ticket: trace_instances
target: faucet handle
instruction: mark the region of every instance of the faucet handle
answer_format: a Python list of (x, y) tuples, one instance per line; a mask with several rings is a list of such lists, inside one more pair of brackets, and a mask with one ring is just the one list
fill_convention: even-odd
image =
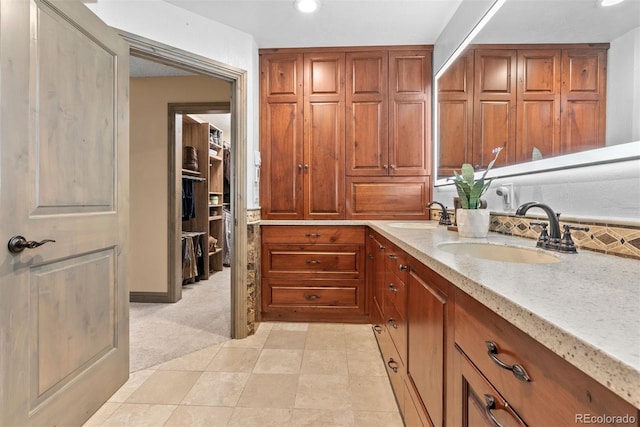
[(562, 238), (560, 242), (558, 250), (565, 253), (577, 253), (577, 251), (571, 235), (571, 230), (589, 231), (589, 227), (575, 226), (566, 224), (563, 226), (564, 232)]
[(539, 226), (542, 228), (536, 245), (537, 247), (546, 248), (548, 247), (549, 241), (549, 237), (547, 229), (548, 223), (546, 222), (530, 222), (530, 226)]

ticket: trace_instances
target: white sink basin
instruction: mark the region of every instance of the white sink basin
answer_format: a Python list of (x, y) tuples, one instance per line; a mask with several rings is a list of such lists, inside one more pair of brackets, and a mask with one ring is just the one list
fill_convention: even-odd
[(397, 222), (395, 223), (390, 223), (389, 226), (394, 228), (411, 229), (436, 229), (438, 225), (433, 223), (417, 222)]
[(487, 260), (507, 262), (535, 264), (540, 263), (556, 263), (561, 261), (560, 257), (542, 249), (495, 243), (485, 242), (445, 242), (437, 245), (438, 248), (449, 253), (468, 255), (473, 257)]

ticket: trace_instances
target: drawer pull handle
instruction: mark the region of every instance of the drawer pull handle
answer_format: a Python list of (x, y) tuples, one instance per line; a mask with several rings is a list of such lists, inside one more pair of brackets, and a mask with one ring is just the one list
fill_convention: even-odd
[(320, 299), (320, 295), (314, 294), (306, 294), (305, 297), (307, 300), (312, 301)]
[(387, 366), (395, 373), (399, 372), (398, 371), (398, 365), (396, 361), (392, 358), (390, 358), (387, 363)]
[(321, 236), (321, 234), (319, 233), (305, 233), (305, 237), (312, 237), (316, 238)]
[(494, 397), (488, 394), (484, 394), (486, 404), (485, 408), (485, 412), (486, 414), (490, 419), (495, 427), (503, 427), (503, 426), (495, 417), (492, 412), (493, 409), (496, 409), (496, 406)]
[(306, 263), (309, 264), (320, 264), (321, 262), (321, 260), (306, 260)]
[(374, 255), (372, 254), (368, 254), (368, 258), (370, 259), (374, 259)]
[(390, 317), (388, 320), (388, 322), (394, 329), (398, 329), (398, 325), (397, 324), (393, 318), (394, 317)]
[(398, 292), (398, 289), (394, 287), (394, 285), (395, 284), (391, 283), (389, 285), (389, 290), (393, 292)]
[(498, 346), (494, 342), (490, 341), (486, 341), (485, 343), (487, 347), (489, 356), (493, 362), (502, 368), (508, 370), (512, 371), (514, 376), (521, 381), (525, 382), (529, 382), (530, 378), (525, 369), (519, 364), (509, 365), (503, 362), (496, 357), (498, 353)]
[(384, 250), (386, 247), (383, 245), (379, 245), (379, 249), (382, 250)]
[(399, 267), (399, 271), (404, 271), (408, 269), (408, 266), (400, 264)]
[(389, 256), (388, 254), (389, 258), (394, 260), (397, 259), (397, 256), (393, 254), (389, 254)]
[(379, 334), (383, 333), (382, 332), (382, 327), (379, 325), (375, 325), (372, 327), (375, 332)]

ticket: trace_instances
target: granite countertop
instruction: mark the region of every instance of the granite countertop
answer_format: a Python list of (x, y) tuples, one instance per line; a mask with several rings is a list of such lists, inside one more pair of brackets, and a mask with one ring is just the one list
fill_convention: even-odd
[(368, 225), (411, 255), (548, 348), (634, 406), (640, 407), (640, 261), (586, 251), (575, 254), (557, 254), (562, 262), (546, 264), (530, 264), (483, 260), (464, 255), (455, 255), (439, 249), (437, 244), (448, 241), (484, 241), (535, 248), (535, 240), (490, 233), (485, 240), (464, 238), (442, 226), (426, 230), (394, 228), (389, 226), (393, 221), (361, 221), (337, 220), (333, 221), (262, 221), (262, 225)]

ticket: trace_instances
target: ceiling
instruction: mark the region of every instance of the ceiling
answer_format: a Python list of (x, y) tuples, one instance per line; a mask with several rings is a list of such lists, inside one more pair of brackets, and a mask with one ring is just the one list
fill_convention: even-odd
[(196, 14), (227, 25), (253, 36), (259, 48), (341, 46), (402, 45), (419, 44), (434, 44), (439, 35), (460, 4), (463, 0), (321, 0), (321, 5), (318, 11), (312, 14), (303, 14), (294, 9), (292, 0), (167, 0), (167, 2)]

